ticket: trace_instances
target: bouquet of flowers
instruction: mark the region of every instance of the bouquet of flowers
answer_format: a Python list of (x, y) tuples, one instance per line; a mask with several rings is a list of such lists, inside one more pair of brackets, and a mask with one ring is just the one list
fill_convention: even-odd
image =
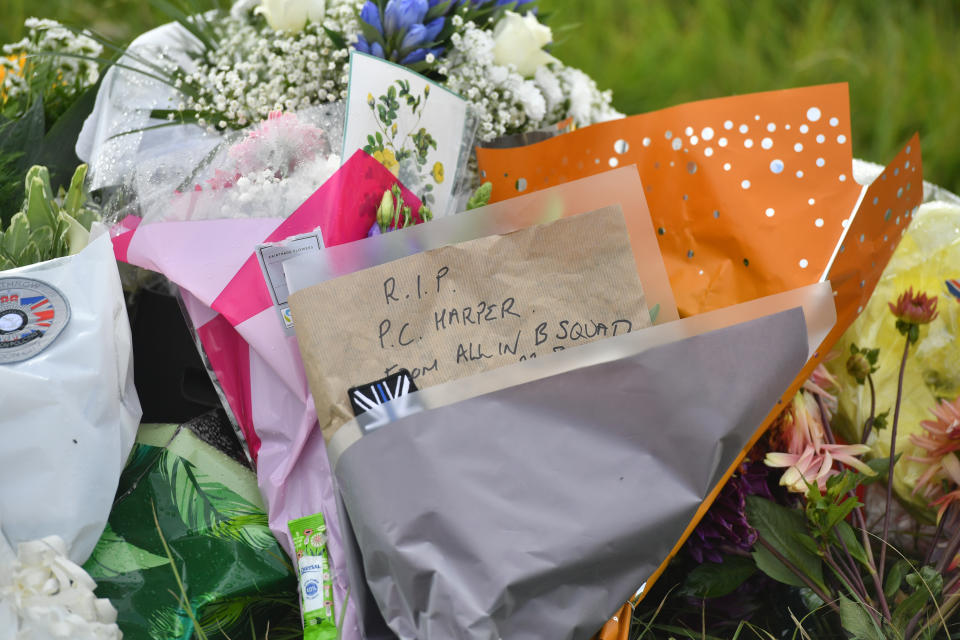
[[(922, 206), (865, 312), (843, 339), (826, 368), (821, 364), (779, 416), (767, 436), (754, 448), (692, 535), (665, 582), (681, 588), (669, 596), (663, 584), (638, 611), (635, 621), (657, 637), (675, 627), (705, 628), (714, 637), (751, 627), (761, 634), (784, 629), (805, 637), (908, 638), (950, 638), (957, 628), (955, 616), (960, 604), (960, 442), (956, 433), (960, 418), (955, 390), (942, 382), (953, 375), (952, 365), (929, 361), (929, 355), (951, 349), (956, 323), (941, 316), (955, 313), (950, 279), (938, 295), (908, 287), (889, 299), (884, 296), (906, 281), (932, 283), (939, 279), (943, 262), (928, 257), (953, 255), (955, 241), (932, 230), (960, 216), (960, 206), (937, 203)], [(859, 347), (857, 342), (882, 336), (885, 341)], [(924, 260), (916, 262), (918, 242), (924, 246)]]
[[(957, 210), (925, 204), (917, 138), (862, 188), (851, 152), (847, 87), (831, 85), (717, 99), (624, 118), (591, 78), (552, 55), (553, 31), (533, 0), (237, 0), (229, 10), (197, 0), (162, 2), (172, 21), (122, 46), (98, 35), (31, 18), (27, 38), (3, 49), (0, 95), (0, 376), (21, 413), (48, 430), (16, 430), (0, 465), (4, 534), (25, 541), (46, 537), (75, 493), (49, 498), (50, 477), (67, 468), (80, 507), (47, 560), (86, 590), (76, 604), (96, 632), (188, 636), (286, 633), (296, 596), (307, 637), (589, 637), (621, 605), (598, 638), (842, 636), (876, 640), (950, 638), (960, 603), (960, 383), (953, 366), (957, 352)], [(205, 447), (147, 433), (128, 460), (138, 414), (114, 258), (169, 278), (257, 482)], [(62, 152), (50, 170), (21, 166), (64, 135), (86, 165), (65, 181)], [(74, 394), (26, 404), (37, 371)], [(20, 489), (18, 451), (33, 452), (41, 481)], [(63, 405), (86, 386), (97, 388), (105, 411)], [(22, 576), (35, 546), (17, 559), (0, 543), (0, 558)], [(118, 616), (89, 595), (91, 574), (116, 604)], [(206, 461), (195, 464), (176, 451), (176, 441)], [(23, 298), (24, 281), (50, 295)], [(84, 562), (89, 576), (54, 555)], [(0, 596), (19, 593), (0, 577)], [(109, 240), (92, 225), (107, 222)]]

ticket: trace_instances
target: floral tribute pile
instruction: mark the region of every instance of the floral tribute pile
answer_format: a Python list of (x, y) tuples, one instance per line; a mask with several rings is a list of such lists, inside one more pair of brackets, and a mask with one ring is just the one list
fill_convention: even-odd
[[(21, 41), (4, 45), (0, 59), (0, 387), (15, 390), (10, 417), (0, 417), (11, 443), (0, 455), (0, 638), (305, 638), (426, 637), (424, 630), (477, 614), (504, 638), (543, 611), (572, 615), (568, 638), (857, 638), (863, 640), (932, 640), (960, 634), (960, 199), (915, 179), (868, 200), (852, 183), (870, 168), (838, 166), (850, 134), (833, 86), (787, 119), (776, 96), (757, 99), (757, 110), (698, 125), (693, 109), (653, 139), (644, 126), (671, 113), (620, 125), (610, 92), (552, 54), (553, 31), (534, 0), (238, 0), (228, 10), (197, 0), (161, 2), (171, 21), (125, 44), (47, 19), (29, 18)], [(530, 584), (507, 584), (492, 603), (471, 600), (499, 571), (469, 544), (479, 532), (443, 531), (444, 487), (437, 487), (436, 513), (420, 513), (429, 540), (407, 541), (427, 557), (476, 558), (477, 571), (460, 585), (440, 568), (405, 567), (408, 556), (372, 553), (399, 523), (373, 527), (338, 488), (346, 452), (396, 422), (509, 388), (690, 341), (761, 317), (749, 303), (777, 298), (781, 283), (810, 285), (781, 292), (807, 311), (808, 366), (773, 410), (746, 390), (737, 399), (771, 426), (728, 451), (716, 443), (715, 482), (688, 504), (692, 519), (628, 531), (648, 578), (618, 612), (543, 604), (568, 585), (535, 583), (542, 576), (569, 576), (571, 594), (599, 593), (619, 607), (630, 593), (603, 593), (625, 544), (599, 522), (594, 537), (575, 523), (551, 523), (551, 536), (568, 525), (585, 558), (541, 557), (541, 549), (509, 548), (542, 565)], [(611, 351), (517, 354), (522, 330), (495, 355), (511, 360), (501, 380), (477, 374), (463, 387), (453, 375), (408, 407), (404, 396), (429, 389), (438, 358), (385, 367), (382, 380), (358, 380), (345, 397), (320, 399), (326, 364), (306, 358), (305, 336), (377, 317), (379, 330), (353, 357), (366, 362), (424, 340), (407, 322), (380, 318), (359, 290), (338, 297), (326, 317), (295, 320), (290, 300), (349, 277), (397, 263), (376, 299), (391, 306), (439, 295), (456, 261), (410, 276), (404, 260), (447, 250), (499, 252), (508, 234), (604, 210), (632, 252), (644, 291), (636, 292), (644, 325), (623, 337), (598, 320), (563, 320), (557, 337), (536, 324), (535, 347), (552, 338), (612, 345)], [(784, 280), (763, 270), (778, 257), (734, 236), (712, 245), (708, 225), (733, 215), (740, 198), (783, 197), (758, 209), (753, 226), (782, 234), (794, 192), (775, 179), (811, 183), (804, 239), (838, 231), (839, 243), (807, 252)], [(562, 269), (593, 246), (581, 237), (556, 240), (556, 256), (529, 241), (527, 262), (552, 264), (552, 282), (500, 283), (497, 263), (475, 280), (539, 292), (560, 285), (565, 304), (580, 304), (599, 288)], [(511, 295), (450, 308), (449, 327), (495, 331), (527, 310)], [(874, 184), (914, 175), (920, 150), (911, 145)], [(457, 366), (494, 359), (473, 337), (455, 349)], [(82, 465), (107, 475), (59, 478), (43, 456), (62, 454), (64, 471)], [(687, 193), (690, 184), (707, 184), (714, 159), (732, 188)], [(67, 507), (53, 499), (62, 480), (85, 497)], [(462, 585), (466, 600), (419, 612), (413, 594), (434, 607)], [(383, 80), (376, 89), (358, 91), (357, 64)], [(581, 479), (597, 501), (616, 494), (596, 478)], [(682, 215), (653, 208), (675, 190)], [(780, 150), (789, 137), (788, 162), (810, 161), (811, 168), (787, 170)], [(714, 287), (727, 287), (730, 304), (711, 307)], [(781, 155), (749, 174), (761, 152)], [(156, 298), (171, 312), (158, 330)], [(510, 165), (501, 153), (543, 161)], [(667, 364), (657, 375), (689, 378)], [(460, 273), (457, 287), (482, 289)], [(830, 184), (813, 174), (828, 164)], [(822, 281), (803, 278), (823, 265)], [(516, 415), (518, 434), (532, 417)], [(703, 220), (693, 214), (714, 197)]]

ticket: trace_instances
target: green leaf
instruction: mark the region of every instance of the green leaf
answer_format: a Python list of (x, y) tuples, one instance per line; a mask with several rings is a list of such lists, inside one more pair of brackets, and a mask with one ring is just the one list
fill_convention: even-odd
[(865, 566), (869, 568), (869, 559), (866, 552), (857, 537), (852, 527), (845, 521), (841, 521), (836, 525), (835, 532), (846, 546), (847, 550), (853, 558)]
[[(822, 562), (819, 557), (796, 543), (795, 534), (807, 531), (806, 519), (800, 511), (784, 507), (766, 499), (755, 496), (747, 496), (746, 513), (749, 523), (757, 530), (761, 537), (817, 585), (826, 590), (823, 578)], [(778, 571), (776, 576), (768, 572), (771, 564), (770, 559), (789, 573), (788, 569), (770, 553), (770, 558), (764, 557), (764, 564), (757, 563), (759, 568), (778, 580), (782, 573)]]
[(730, 594), (757, 571), (757, 567), (751, 559), (741, 556), (730, 555), (724, 558), (723, 563), (704, 562), (688, 574), (682, 592), (695, 597), (712, 598)]
[(25, 214), (21, 212), (14, 215), (11, 219), (10, 224), (3, 237), (3, 248), (6, 254), (12, 258), (18, 256), (22, 253), (29, 241), (30, 233), (30, 226)]
[(754, 549), (752, 557), (758, 569), (776, 581), (789, 585), (799, 587), (803, 587), (807, 585), (803, 580), (781, 562), (766, 548), (758, 545)]
[(841, 594), (839, 604), (842, 627), (851, 634), (855, 640), (885, 640), (885, 636), (881, 628), (879, 628), (862, 604), (853, 601)]
[(86, 200), (86, 195), (84, 189), (84, 181), (87, 174), (87, 164), (81, 164), (77, 168), (72, 177), (66, 197), (64, 199), (64, 208), (66, 212), (75, 218)]
[(14, 267), (18, 266), (9, 260), (4, 256), (0, 253), (0, 272), (10, 269), (16, 268)]
[[(374, 27), (362, 20), (359, 20), (358, 23), (362, 33), (367, 40), (371, 44), (376, 42), (381, 44), (381, 46), (386, 46), (382, 34)], [(332, 32), (328, 29), (324, 28), (328, 35)]]
[(35, 245), (40, 250), (41, 259), (50, 259), (56, 257), (54, 243), (54, 228), (49, 226), (45, 226), (31, 231), (30, 242)]
[(89, 244), (90, 235), (89, 230), (67, 213), (62, 213), (60, 217), (66, 224), (65, 234), (60, 235), (60, 240), (65, 241), (66, 249), (70, 255), (78, 253)]
[(922, 566), (919, 572), (914, 571), (906, 575), (906, 582), (912, 587), (917, 590), (921, 590), (932, 592), (933, 597), (939, 596), (942, 590), (943, 584), (943, 576), (931, 566)]
[(892, 619), (895, 627), (902, 628), (931, 600), (935, 600), (941, 594), (943, 586), (943, 576), (932, 567), (923, 566), (919, 572), (915, 570), (906, 574), (905, 582), (915, 590), (894, 609)]
[(492, 194), (492, 182), (487, 181), (482, 184), (471, 196), (468, 200), (467, 205), (467, 210), (470, 210), (484, 206), (488, 204)]
[(29, 186), (35, 179), (39, 178), (42, 185), (44, 198), (48, 201), (53, 201), (55, 197), (54, 191), (51, 184), (49, 171), (46, 166), (38, 165), (33, 165), (26, 174), (26, 185)]
[(41, 261), (41, 254), (37, 246), (31, 242), (24, 249), (19, 255), (14, 258), (18, 266), (26, 266), (37, 263)]
[(56, 225), (56, 220), (53, 208), (51, 204), (51, 199), (46, 196), (47, 185), (40, 176), (35, 175), (26, 179), (25, 186), (27, 201), (24, 209), (32, 232), (44, 226), (52, 227)]
[(902, 585), (904, 576), (910, 567), (909, 563), (905, 560), (900, 560), (891, 567), (884, 581), (884, 595), (888, 600), (892, 600)]
[(931, 596), (924, 588), (911, 594), (900, 603), (894, 610), (892, 616), (892, 624), (897, 628), (904, 628), (911, 618), (919, 612)]
[[(348, 48), (348, 45), (344, 36), (340, 33), (323, 26), (323, 30), (333, 43), (336, 49), (340, 50), (344, 50)], [(360, 21), (362, 27), (364, 25), (363, 21)], [(368, 41), (372, 42), (373, 41), (368, 38)], [(379, 32), (377, 32), (378, 36)]]
[(129, 543), (116, 533), (108, 523), (95, 548), (90, 557), (84, 565), (84, 569), (96, 580), (140, 571), (167, 564), (168, 560), (164, 557), (156, 555)]

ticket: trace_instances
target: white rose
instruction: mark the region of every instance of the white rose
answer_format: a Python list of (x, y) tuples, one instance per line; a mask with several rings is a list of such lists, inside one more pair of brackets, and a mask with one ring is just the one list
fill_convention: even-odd
[(529, 12), (523, 17), (514, 12), (507, 11), (496, 27), (493, 35), (494, 45), (493, 51), (494, 61), (500, 65), (513, 64), (520, 75), (526, 78), (533, 76), (538, 68), (549, 63), (560, 62), (541, 48), (552, 41), (552, 33), (550, 28), (539, 23), (535, 15)]
[(307, 20), (319, 23), (325, 15), (326, 0), (263, 0), (261, 5), (254, 12), (264, 16), (271, 28), (295, 33), (300, 31), (305, 27)]

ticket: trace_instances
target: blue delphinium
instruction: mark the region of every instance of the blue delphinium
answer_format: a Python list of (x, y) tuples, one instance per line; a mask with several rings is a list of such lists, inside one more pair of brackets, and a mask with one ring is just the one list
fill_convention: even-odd
[(535, 0), (367, 0), (361, 9), (360, 20), (361, 33), (355, 46), (360, 51), (402, 64), (421, 71), (429, 67), (430, 63), (442, 56), (454, 28), (451, 19), (454, 14), (459, 14), (465, 22), (471, 20), (478, 24), (493, 24), (508, 10), (523, 12), (534, 10)]

